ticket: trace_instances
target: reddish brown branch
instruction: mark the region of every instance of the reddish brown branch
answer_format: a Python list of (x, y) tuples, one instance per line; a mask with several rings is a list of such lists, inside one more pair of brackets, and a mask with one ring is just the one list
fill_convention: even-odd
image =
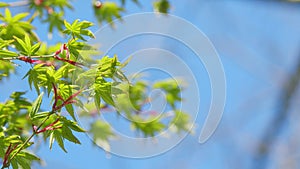
[[(65, 100), (59, 95), (56, 87), (54, 83), (52, 83), (53, 88), (54, 92), (54, 102), (52, 107), (52, 111), (56, 111), (60, 109), (69, 104), (77, 103), (76, 102), (76, 100), (72, 100), (82, 92), (82, 90), (80, 90), (70, 96)], [(58, 100), (62, 100), (64, 102), (61, 105), (57, 106), (57, 104)]]
[(9, 163), (8, 162), (9, 157), (12, 151), (16, 149), (18, 145), (17, 143), (13, 148), (12, 145), (13, 144), (10, 144), (5, 153), (4, 160), (3, 161), (3, 165), (2, 163), (3, 167), (8, 167)]
[(53, 127), (54, 125), (58, 123), (60, 119), (59, 118), (57, 119), (53, 122), (44, 128), (40, 130), (39, 129), (38, 131), (36, 126), (33, 126), (33, 131), (37, 134), (45, 132), (51, 130), (53, 130), (61, 128), (61, 126), (55, 127)]
[[(61, 50), (56, 51), (54, 54), (54, 58), (61, 61), (66, 62), (75, 66), (82, 66), (84, 65), (75, 61), (70, 60), (70, 55), (69, 50), (66, 44), (63, 44), (60, 49)], [(59, 56), (59, 54), (60, 54), (64, 51), (66, 51), (66, 59)]]

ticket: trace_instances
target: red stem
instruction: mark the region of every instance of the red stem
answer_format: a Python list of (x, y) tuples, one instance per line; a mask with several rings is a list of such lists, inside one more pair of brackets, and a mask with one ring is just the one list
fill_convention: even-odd
[[(63, 44), (59, 50), (55, 52), (54, 58), (61, 61), (66, 62), (75, 66), (82, 66), (84, 65), (75, 61), (70, 60), (70, 55), (69, 50), (66, 44)], [(58, 55), (62, 53), (64, 51), (66, 51), (66, 57), (67, 59), (62, 58), (58, 56)]]
[[(68, 99), (64, 100), (63, 99), (60, 95), (58, 95), (57, 89), (54, 83), (52, 83), (52, 84), (54, 91), (54, 102), (52, 107), (52, 111), (56, 111), (69, 104), (75, 103), (77, 102), (74, 100), (72, 100), (82, 92), (82, 90), (80, 90), (69, 97)], [(62, 100), (64, 102), (61, 105), (57, 106), (57, 104), (58, 100)]]
[(69, 102), (77, 96), (83, 91), (81, 90), (78, 91), (69, 97), (65, 102)]
[[(60, 49), (55, 52), (53, 57), (58, 60), (65, 62), (66, 62), (75, 66), (76, 66), (80, 67), (84, 65), (75, 61), (70, 60), (70, 54), (69, 49), (66, 44), (62, 44)], [(43, 64), (47, 66), (49, 66), (54, 65), (50, 63), (50, 65), (48, 62), (39, 60), (32, 59), (31, 57), (25, 56), (20, 56), (15, 59), (17, 59), (23, 61), (27, 63), (34, 64)], [(66, 51), (66, 59), (59, 56), (63, 51)]]
[(11, 146), (11, 144), (10, 144), (5, 153), (4, 160), (3, 159), (3, 164), (1, 165), (6, 166), (7, 164), (6, 165), (8, 158), (10, 152)]
[(57, 127), (53, 127), (54, 125), (58, 123), (60, 119), (59, 118), (57, 119), (53, 122), (44, 128), (38, 131), (34, 130), (34, 132), (38, 134), (41, 133), (42, 133), (49, 130), (53, 130), (61, 128), (61, 126)]
[(14, 149), (15, 151), (16, 147), (20, 144), (16, 144), (12, 149), (11, 145), (12, 146), (11, 142), (5, 153), (4, 160), (3, 159), (3, 164), (2, 165), (6, 167), (7, 167), (8, 164), (7, 163), (9, 156)]
[(54, 92), (54, 102), (52, 107), (53, 111), (56, 107), (58, 99), (57, 89), (54, 83), (52, 83), (53, 88)]

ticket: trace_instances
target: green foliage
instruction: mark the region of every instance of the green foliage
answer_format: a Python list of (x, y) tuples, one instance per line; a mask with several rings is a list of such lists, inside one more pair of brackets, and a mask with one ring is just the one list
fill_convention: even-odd
[(43, 17), (45, 13), (46, 14), (51, 14), (51, 11), (49, 11), (49, 7), (50, 8), (53, 10), (59, 10), (64, 12), (66, 8), (73, 9), (72, 4), (71, 6), (70, 1), (62, 0), (42, 1), (44, 0), (30, 0), (30, 4), (29, 4), (31, 9), (32, 9), (40, 14), (40, 17)]
[(140, 111), (142, 109), (141, 105), (143, 105), (143, 104), (147, 98), (146, 94), (147, 86), (146, 82), (140, 81), (139, 81), (134, 84), (129, 86), (129, 96), (131, 103), (135, 110)]
[(0, 103), (0, 124), (1, 126), (5, 126), (5, 128), (0, 128), (0, 136), (6, 136), (17, 135), (21, 134), (26, 131), (21, 130), (30, 128), (30, 124), (27, 123), (26, 116), (26, 111), (27, 111), (31, 108), (31, 104), (24, 96), (25, 92), (15, 92), (10, 96), (10, 100), (9, 100), (4, 103)]
[(158, 133), (162, 132), (165, 128), (166, 127), (161, 121), (160, 123), (160, 118), (152, 117), (149, 119), (145, 120), (140, 117), (135, 115), (136, 116), (132, 116), (132, 125), (133, 129), (137, 130), (142, 132), (145, 137), (151, 136), (149, 137), (154, 137), (156, 133)]
[(9, 5), (9, 4), (2, 2), (0, 2), (0, 8), (4, 7), (8, 7)]
[(69, 41), (67, 45), (69, 49), (70, 55), (71, 58), (78, 61), (83, 61), (90, 64), (95, 63), (95, 59), (94, 61), (91, 57), (97, 55), (99, 55), (99, 53), (96, 49), (96, 48), (84, 42), (78, 42), (78, 39), (73, 39)]
[(175, 109), (176, 106), (175, 105), (176, 102), (181, 101), (181, 91), (179, 86), (178, 81), (171, 79), (173, 80), (167, 80), (156, 82), (153, 87), (157, 89), (159, 89), (163, 90), (166, 94), (166, 99), (169, 104)]
[(168, 13), (168, 12), (170, 8), (170, 4), (168, 0), (158, 0), (156, 1), (155, 1), (153, 5), (155, 10), (156, 11), (162, 13)]
[[(93, 123), (92, 123), (90, 131), (93, 135), (93, 139), (95, 143), (96, 144), (102, 147), (105, 151), (109, 151), (110, 150), (109, 141), (110, 138), (114, 137), (114, 135), (115, 135), (111, 129), (110, 125), (102, 121), (98, 120)], [(102, 132), (99, 132), (100, 131)]]
[[(56, 142), (63, 151), (67, 152), (65, 145), (66, 140), (76, 144), (82, 144), (77, 137), (77, 133), (87, 132), (92, 134), (95, 143), (102, 146), (105, 151), (110, 151), (109, 141), (116, 135), (109, 124), (95, 118), (94, 112), (100, 112), (107, 107), (117, 114), (124, 114), (130, 121), (132, 129), (146, 137), (153, 137), (171, 126), (175, 127), (177, 132), (188, 131), (190, 126), (190, 117), (185, 113), (177, 109), (177, 105), (181, 102), (181, 87), (173, 80), (164, 80), (151, 85), (141, 79), (131, 82), (124, 74), (123, 69), (131, 59), (121, 63), (116, 55), (112, 57), (105, 56), (98, 60), (93, 59), (94, 54), (99, 56), (99, 51), (87, 43), (85, 38), (95, 38), (94, 34), (88, 29), (95, 24), (77, 19), (71, 24), (64, 19), (66, 9), (72, 9), (71, 1), (59, 0), (48, 1), (38, 0), (29, 0), (29, 5), (33, 13), (20, 13), (13, 16), (8, 8), (4, 9), (4, 14), (0, 13), (0, 62), (0, 80), (14, 72), (16, 65), (13, 60), (18, 60), (31, 64), (23, 78), (27, 78), (30, 89), (34, 89), (39, 96), (32, 102), (25, 98), (25, 92), (14, 92), (6, 102), (0, 104), (0, 157), (2, 161), (2, 168), (8, 167), (29, 169), (34, 161), (41, 161), (38, 157), (28, 151), (34, 142), (42, 137), (45, 141), (49, 140), (49, 149)], [(116, 2), (106, 1), (102, 3), (98, 0), (94, 7), (95, 15), (100, 23), (105, 22), (111, 23), (113, 19), (120, 19), (127, 1), (120, 0), (121, 7)], [(56, 29), (66, 38), (63, 42), (50, 46), (40, 40), (34, 31), (33, 21), (38, 18), (48, 24), (50, 34)], [(168, 108), (163, 112), (148, 111), (146, 107), (150, 102), (148, 95), (152, 89), (160, 89), (165, 92)], [(91, 119), (90, 127), (87, 131), (80, 127), (75, 116), (75, 110), (82, 110), (86, 113), (78, 113)], [(170, 6), (167, 0), (160, 0), (154, 3), (157, 10), (164, 13), (168, 12)], [(45, 108), (41, 107), (43, 97), (51, 97), (52, 101)], [(10, 7), (10, 3), (0, 2), (0, 7)], [(174, 112), (173, 116), (167, 115), (169, 111)], [(138, 4), (138, 0), (131, 1)], [(47, 96), (43, 96), (44, 90)], [(68, 115), (63, 114), (67, 111)], [(95, 100), (89, 103), (91, 99)], [(155, 116), (160, 113), (159, 117)], [(86, 99), (88, 103), (84, 103)]]
[(51, 33), (56, 29), (60, 31), (63, 31), (64, 17), (66, 8), (67, 9), (73, 9), (72, 5), (71, 5), (70, 1), (62, 0), (53, 0), (49, 1), (39, 0), (30, 0), (29, 5), (30, 9), (31, 9), (37, 13), (44, 23), (49, 23), (49, 29), (48, 29)]
[(109, 56), (104, 56), (99, 62), (98, 67), (97, 65), (98, 72), (98, 76), (100, 77), (109, 78), (113, 78), (113, 77), (117, 71), (117, 67), (121, 65), (121, 64), (118, 60), (116, 55), (112, 58), (107, 57)]
[(0, 50), (0, 58), (10, 57), (14, 57), (18, 56), (18, 54), (14, 52), (6, 50)]
[[(136, 4), (139, 4), (138, 0), (130, 0)], [(127, 0), (121, 0), (122, 5), (125, 5), (126, 1)]]
[(93, 24), (93, 23), (86, 21), (79, 22), (79, 20), (75, 20), (72, 24), (68, 23), (65, 19), (64, 24), (66, 28), (63, 32), (64, 33), (70, 35), (72, 35), (73, 39), (78, 38), (82, 40), (86, 41), (82, 36), (82, 35), (92, 37), (90, 38), (95, 38), (94, 34), (89, 30), (86, 29), (94, 25)]
[(178, 133), (182, 131), (185, 131), (190, 132), (191, 128), (190, 121), (189, 123), (190, 119), (189, 115), (181, 111), (177, 110), (175, 112), (175, 117), (172, 119), (171, 124), (175, 125), (176, 129), (176, 130)]
[(34, 118), (35, 116), (38, 112), (40, 108), (42, 102), (42, 98), (44, 93), (41, 93), (35, 101), (34, 101), (32, 106), (29, 112), (29, 116), (30, 118)]
[[(93, 86), (95, 93), (95, 100), (96, 100), (99, 98), (102, 98), (107, 104), (115, 106), (113, 105), (115, 105), (114, 101), (112, 97), (111, 89), (112, 87), (112, 83), (110, 82), (105, 81), (102, 77), (98, 77), (95, 82)], [(95, 101), (95, 105), (98, 107), (100, 106), (98, 102), (97, 101)]]
[(15, 41), (13, 40), (3, 40), (1, 37), (0, 40), (0, 49), (6, 48), (7, 47), (13, 42)]
[(124, 8), (121, 7), (116, 4), (118, 3), (112, 2), (106, 1), (105, 3), (104, 1), (99, 9), (97, 6), (94, 6), (94, 13), (100, 24), (101, 23), (106, 22), (112, 24), (114, 24), (111, 22), (115, 19), (121, 19), (121, 13), (124, 12)]
[(19, 48), (21, 52), (20, 53), (27, 56), (31, 56), (33, 55), (39, 50), (41, 43), (37, 43), (33, 45), (32, 44), (28, 34), (25, 34), (25, 36), (24, 40), (23, 40), (19, 38), (14, 36), (14, 37), (18, 43), (17, 49), (18, 48)]
[[(35, 110), (38, 106), (38, 100), (35, 105), (31, 106), (31, 103), (26, 99), (22, 96), (26, 93), (22, 92), (15, 92), (10, 96), (10, 100), (3, 104), (0, 104), (0, 124), (2, 127), (0, 130), (0, 156), (3, 160), (5, 158), (6, 150), (10, 147), (11, 152), (9, 157), (17, 151), (21, 144), (24, 144), (24, 147), (28, 147), (32, 143), (24, 142), (26, 132), (30, 127), (30, 125), (26, 119), (26, 111)], [(39, 161), (39, 158), (32, 154), (24, 150), (16, 154), (16, 156), (11, 162), (12, 168), (19, 168), (20, 165), (23, 168), (30, 168), (32, 161)]]
[[(1, 61), (0, 59), (0, 83), (3, 77), (9, 77), (10, 73), (14, 71), (15, 67), (9, 62)], [(1, 53), (0, 51), (0, 55), (1, 57)]]
[(107, 56), (103, 56), (98, 62), (98, 64), (89, 70), (82, 73), (78, 75), (76, 82), (80, 84), (82, 83), (91, 85), (91, 89), (93, 89), (91, 95), (95, 97), (94, 98), (95, 105), (99, 111), (100, 107), (100, 103), (101, 103), (100, 99), (103, 99), (107, 104), (111, 105), (115, 105), (114, 101), (112, 97), (112, 91), (114, 84), (113, 82), (107, 81), (107, 77), (108, 79), (112, 79), (114, 78), (116, 73), (121, 71), (117, 68), (119, 68), (121, 64), (115, 55), (112, 59)]
[(40, 161), (40, 159), (35, 155), (29, 152), (25, 151), (20, 151), (22, 152), (19, 152), (15, 158), (11, 161), (11, 164), (13, 169), (17, 169), (21, 167), (21, 168), (26, 169), (30, 169), (31, 167), (32, 162), (35, 161)]
[(52, 89), (52, 83), (54, 83), (59, 80), (60, 76), (61, 77), (60, 73), (56, 73), (55, 70), (55, 68), (53, 66), (45, 67), (44, 68), (42, 64), (37, 64), (39, 65), (35, 65), (32, 69), (31, 68), (28, 72), (23, 78), (28, 77), (28, 82), (31, 90), (32, 88), (32, 84), (35, 88), (37, 93), (40, 93), (40, 87), (44, 87), (48, 91), (48, 95), (49, 95)]
[(60, 122), (56, 124), (57, 129), (55, 130), (50, 131), (49, 137), (50, 137), (49, 145), (50, 149), (51, 149), (54, 142), (55, 141), (57, 142), (61, 149), (65, 152), (67, 152), (64, 145), (64, 140), (67, 140), (76, 144), (81, 144), (81, 143), (77, 137), (75, 136), (73, 132), (85, 132), (85, 130), (80, 127), (76, 122), (66, 119), (68, 118), (62, 117), (58, 117), (60, 118)]
[(33, 30), (34, 26), (32, 25), (31, 25), (30, 21), (24, 21), (24, 19), (30, 14), (28, 13), (20, 13), (14, 16), (13, 16), (8, 8), (6, 8), (5, 11), (4, 16), (0, 14), (0, 21), (3, 21), (4, 25), (1, 25), (0, 33), (0, 37), (4, 40), (12, 40), (13, 38), (13, 36), (15, 36), (22, 39), (23, 37), (24, 39), (24, 35), (27, 34), (34, 39), (36, 39), (36, 37), (32, 30)]
[(52, 12), (54, 13), (50, 13), (52, 14), (47, 16), (49, 17), (42, 22), (49, 23), (49, 32), (53, 32), (54, 29), (58, 29), (59, 31), (63, 31), (63, 22), (64, 24), (63, 17), (64, 13), (62, 12)]
[(145, 103), (147, 102), (147, 83), (143, 81), (139, 81), (131, 84), (126, 83), (120, 84), (117, 86), (121, 91), (122, 92), (118, 92), (118, 94), (115, 100), (116, 100), (116, 107), (118, 111), (126, 113), (126, 115), (130, 120), (131, 118), (132, 112), (137, 112), (137, 113), (141, 112), (144, 104)]

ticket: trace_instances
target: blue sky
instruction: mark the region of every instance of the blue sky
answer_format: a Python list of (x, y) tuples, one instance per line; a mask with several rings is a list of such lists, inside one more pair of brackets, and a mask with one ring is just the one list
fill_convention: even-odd
[[(87, 168), (122, 168), (126, 169), (181, 168), (191, 169), (210, 168), (250, 168), (251, 149), (258, 139), (275, 109), (278, 93), (286, 77), (291, 71), (299, 52), (300, 26), (300, 11), (298, 5), (289, 5), (281, 3), (256, 1), (215, 1), (211, 2), (195, 0), (182, 1), (176, 0), (171, 0), (172, 5), (171, 14), (181, 17), (192, 23), (205, 33), (214, 45), (220, 56), (224, 66), (227, 80), (227, 101), (223, 118), (215, 134), (204, 144), (199, 144), (197, 140), (209, 106), (209, 82), (203, 64), (186, 59), (185, 55), (192, 57), (193, 53), (183, 48), (173, 50), (177, 43), (162, 38), (161, 48), (171, 50), (188, 62), (192, 70), (197, 73), (197, 79), (200, 84), (201, 102), (201, 108), (196, 123), (198, 124), (195, 135), (189, 136), (173, 149), (166, 153), (156, 157), (144, 159), (131, 159), (113, 155), (109, 158), (100, 148), (93, 146), (88, 137), (83, 134), (79, 135), (82, 145), (67, 144), (67, 154), (60, 150), (56, 144), (50, 152), (47, 145), (42, 145), (38, 153), (47, 163), (46, 168), (82, 169)], [(23, 65), (17, 68), (18, 76), (14, 76), (0, 84), (0, 100), (4, 101), (15, 88), (21, 91), (29, 89), (26, 81), (22, 81), (21, 78), (27, 70), (29, 66)], [(67, 20), (72, 22), (74, 19), (89, 20), (96, 23), (89, 1), (76, 0), (74, 4), (75, 10), (66, 12)], [(133, 14), (139, 12), (152, 12), (151, 0), (142, 1), (141, 9), (129, 2), (127, 6), (127, 14)], [(36, 21), (37, 33), (41, 35), (41, 39), (47, 40), (47, 26)], [(50, 43), (55, 43), (62, 40), (60, 36), (54, 36)], [(30, 91), (27, 95), (31, 98), (37, 97)], [(150, 41), (157, 37), (143, 37)], [(134, 41), (125, 45), (134, 47)], [(23, 8), (17, 8), (16, 11), (27, 11)], [(96, 31), (99, 27), (95, 26), (92, 30)]]

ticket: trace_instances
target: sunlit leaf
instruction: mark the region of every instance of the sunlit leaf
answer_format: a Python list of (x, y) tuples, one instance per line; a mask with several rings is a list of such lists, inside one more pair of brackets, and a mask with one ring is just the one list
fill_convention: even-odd
[(34, 117), (39, 110), (42, 102), (42, 99), (44, 94), (43, 91), (33, 103), (32, 107), (29, 113), (30, 118), (34, 118)]

